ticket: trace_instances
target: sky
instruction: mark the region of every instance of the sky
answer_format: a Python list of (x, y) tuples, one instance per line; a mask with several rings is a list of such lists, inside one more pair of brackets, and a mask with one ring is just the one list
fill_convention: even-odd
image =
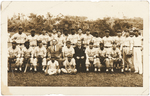
[(138, 17), (144, 18), (144, 14), (140, 14), (145, 11), (144, 9), (148, 7), (146, 6), (144, 6), (146, 2), (109, 2), (73, 2), (53, 2), (55, 1), (47, 2), (49, 1), (45, 2), (19, 2), (13, 1), (15, 2), (6, 2), (2, 3), (2, 13), (5, 12), (7, 12), (8, 17), (12, 17), (15, 14), (22, 13), (29, 17), (30, 13), (34, 13), (40, 15), (46, 15), (47, 12), (49, 12), (53, 15), (55, 16), (59, 14), (60, 13), (64, 15), (79, 16), (84, 16), (88, 17), (89, 20), (95, 20), (99, 18), (101, 19), (105, 17), (110, 17), (123, 18), (123, 16), (125, 16), (129, 18)]

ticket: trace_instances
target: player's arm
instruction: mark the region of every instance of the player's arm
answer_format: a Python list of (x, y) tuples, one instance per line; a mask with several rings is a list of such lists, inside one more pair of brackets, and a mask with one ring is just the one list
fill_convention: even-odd
[(49, 63), (51, 62), (48, 62), (46, 67), (46, 71), (45, 74), (48, 74), (48, 69), (50, 65)]

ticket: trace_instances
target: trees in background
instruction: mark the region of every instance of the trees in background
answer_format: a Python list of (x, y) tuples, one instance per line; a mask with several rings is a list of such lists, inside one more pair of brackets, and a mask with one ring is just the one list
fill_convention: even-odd
[(124, 17), (124, 19), (114, 18), (106, 17), (102, 19), (92, 20), (87, 20), (87, 17), (83, 16), (65, 16), (62, 14), (61, 13), (56, 16), (54, 16), (49, 12), (48, 12), (45, 17), (43, 15), (39, 15), (32, 13), (30, 13), (30, 15), (26, 17), (25, 16), (24, 14), (17, 13), (19, 14), (17, 15), (13, 15), (13, 17), (9, 18), (8, 19), (8, 32), (17, 32), (18, 27), (21, 26), (23, 27), (25, 32), (30, 32), (30, 31), (33, 27), (36, 31), (36, 33), (40, 33), (43, 28), (49, 32), (51, 32), (52, 28), (55, 26), (59, 31), (63, 32), (64, 28), (66, 31), (67, 29), (69, 34), (72, 27), (73, 28), (77, 31), (77, 30), (79, 27), (83, 29), (83, 33), (85, 33), (85, 31), (88, 27), (90, 29), (92, 34), (94, 35), (94, 32), (98, 32), (101, 37), (105, 36), (105, 32), (103, 32), (107, 29), (110, 30), (110, 35), (112, 36), (116, 35), (116, 31), (119, 29), (124, 30), (127, 28), (131, 28), (131, 25), (140, 29), (143, 30), (143, 19), (139, 17), (132, 18), (128, 18)]

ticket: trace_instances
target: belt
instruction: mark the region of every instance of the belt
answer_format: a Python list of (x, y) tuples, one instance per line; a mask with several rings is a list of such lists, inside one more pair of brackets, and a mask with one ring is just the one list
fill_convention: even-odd
[(16, 43), (19, 45), (23, 45), (25, 43)]
[(100, 48), (97, 46), (95, 46), (95, 48)]
[(36, 45), (29, 45), (32, 47), (36, 47)]
[(111, 48), (113, 46), (103, 46), (106, 48)]
[(125, 47), (131, 47), (129, 46), (122, 46)]
[(42, 45), (46, 45), (48, 44), (44, 44)]
[(132, 46), (135, 47), (142, 47), (140, 46)]

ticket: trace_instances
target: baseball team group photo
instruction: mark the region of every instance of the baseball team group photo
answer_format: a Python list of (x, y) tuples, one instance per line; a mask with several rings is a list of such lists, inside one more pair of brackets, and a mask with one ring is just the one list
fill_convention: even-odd
[(109, 16), (105, 16), (102, 18), (93, 19), (89, 19), (88, 16), (68, 15), (61, 13), (61, 12), (57, 15), (53, 15), (50, 11), (46, 11), (48, 12), (44, 15), (33, 13), (26, 14), (22, 13), (16, 13), (7, 19), (8, 26), (8, 62), (7, 66), (8, 78), (8, 86), (92, 86), (107, 87), (111, 86), (116, 87), (143, 87), (143, 22), (143, 18), (139, 17), (133, 17), (131, 18), (127, 17), (122, 13), (118, 14), (118, 15), (122, 14), (122, 18)]

